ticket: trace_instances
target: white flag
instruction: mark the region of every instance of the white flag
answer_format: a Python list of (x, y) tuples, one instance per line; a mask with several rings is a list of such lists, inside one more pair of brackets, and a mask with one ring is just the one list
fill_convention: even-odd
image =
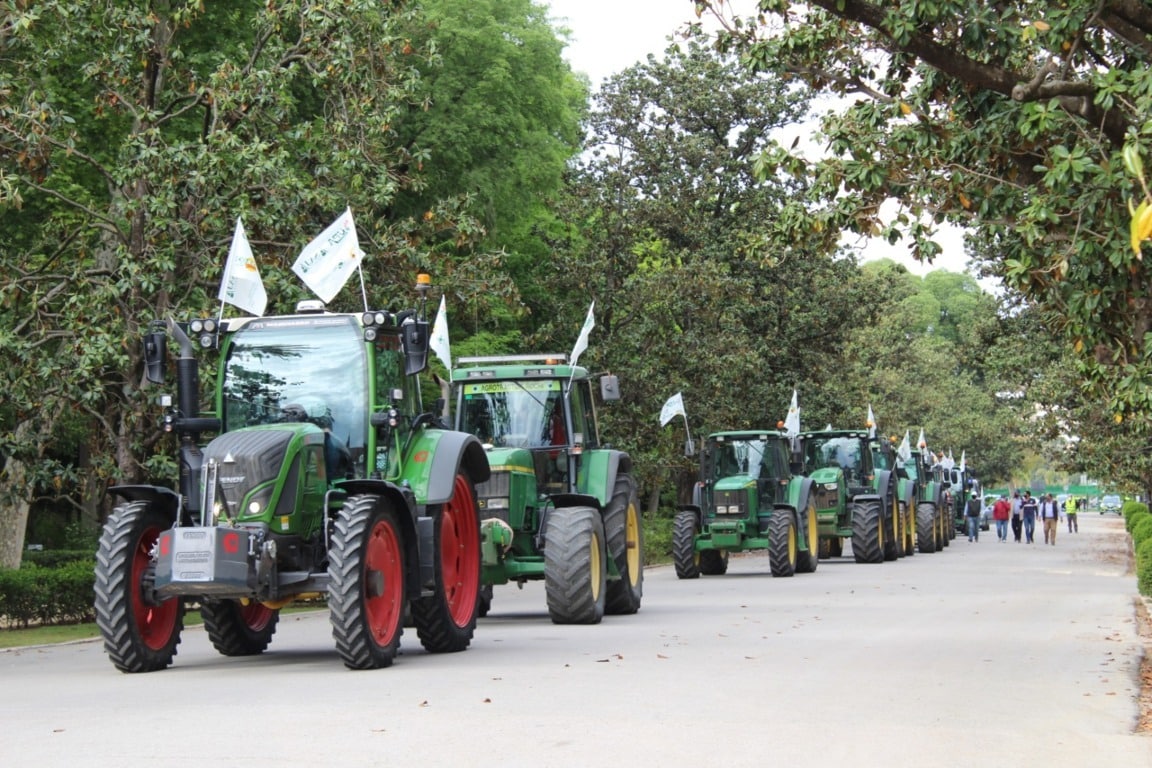
[(326, 303), (336, 296), (359, 266), (363, 257), (358, 240), (350, 206), (343, 214), (305, 247), (291, 268), (313, 292)]
[(784, 425), (785, 432), (790, 437), (796, 436), (800, 430), (800, 414), (798, 406), (797, 391), (794, 389), (790, 406)]
[(961, 473), (964, 473), (966, 470), (966, 451), (962, 451), (962, 455), (959, 468)]
[(451, 362), (449, 333), (447, 323), (445, 298), (442, 294), (440, 305), (432, 327), (430, 343), (431, 349), (441, 361), (450, 373), (452, 369)]
[(868, 434), (869, 438), (874, 438), (877, 433), (877, 426), (875, 417), (871, 405), (869, 405), (868, 408), (867, 420)]
[(580, 354), (587, 349), (590, 334), (595, 324), (594, 317), (594, 300), (590, 305), (587, 316), (581, 331), (570, 356), (570, 365), (575, 366)]
[(926, 449), (926, 442), (923, 428), (921, 428), (918, 439), (917, 444), (918, 448), (922, 450)]
[(912, 456), (910, 441), (910, 431), (906, 430), (906, 433), (902, 441), (897, 450), (897, 454), (901, 461), (905, 463), (909, 462)]
[(219, 299), (254, 315), (262, 316), (266, 308), (267, 302), (266, 292), (240, 218), (237, 217), (236, 225), (218, 295)]
[(660, 415), (660, 424), (663, 427), (677, 415), (686, 416), (683, 403), (682, 393), (678, 393), (669, 398), (663, 406)]

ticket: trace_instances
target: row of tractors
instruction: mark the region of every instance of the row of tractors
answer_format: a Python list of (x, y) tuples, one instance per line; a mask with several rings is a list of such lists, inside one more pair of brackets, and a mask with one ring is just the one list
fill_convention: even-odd
[[(162, 427), (175, 442), (178, 468), (174, 490), (163, 482), (109, 488), (117, 500), (98, 541), (94, 608), (106, 651), (115, 668), (132, 673), (164, 669), (173, 663), (188, 606), (198, 606), (206, 633), (216, 650), (229, 657), (257, 654), (268, 648), (283, 607), (301, 600), (326, 600), (337, 652), (349, 669), (391, 666), (404, 628), (412, 626), (429, 652), (460, 652), (470, 644), (477, 621), (491, 603), (493, 585), (543, 580), (548, 611), (555, 623), (597, 623), (605, 615), (638, 612), (643, 592), (643, 538), (631, 457), (600, 441), (592, 384), (599, 384), (601, 402), (620, 398), (616, 378), (593, 375), (560, 355), (462, 359), (450, 376), (456, 423), (445, 423), (446, 403), (425, 409), (417, 375), (426, 369), (431, 337), (427, 308), (428, 278), (419, 276), (415, 309), (331, 314), (318, 302), (301, 302), (293, 315), (153, 322), (142, 340), (146, 380), (159, 384), (167, 381), (170, 343), (176, 345), (175, 396), (161, 395)], [(199, 355), (215, 357), (211, 412), (202, 414)]]
[(967, 502), (978, 486), (967, 469), (938, 462), (923, 445), (901, 456), (872, 429), (830, 429), (789, 434), (778, 430), (723, 431), (709, 435), (704, 442), (692, 502), (678, 511), (673, 528), (673, 557), (677, 575), (681, 580), (726, 573), (729, 553), (767, 549), (771, 574), (784, 577), (815, 571), (819, 560), (843, 556), (845, 541), (850, 542), (852, 555), (857, 563), (880, 563), (915, 554), (940, 552), (954, 539)]

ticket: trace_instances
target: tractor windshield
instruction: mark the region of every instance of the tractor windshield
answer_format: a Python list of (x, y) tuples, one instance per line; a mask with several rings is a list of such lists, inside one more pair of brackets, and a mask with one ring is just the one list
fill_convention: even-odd
[(348, 316), (314, 316), (252, 320), (232, 336), (222, 380), (223, 426), (228, 431), (250, 426), (285, 421), (307, 421), (331, 432), (335, 441), (358, 455), (365, 446), (367, 415), (367, 365), (362, 334), (354, 319)]
[(459, 430), (475, 435), (484, 443), (498, 447), (538, 448), (569, 445), (567, 433), (560, 380), (492, 381), (462, 384)]
[(860, 475), (863, 463), (859, 439), (852, 437), (832, 437), (828, 438), (812, 438), (806, 441), (805, 450), (806, 462), (812, 470), (829, 467), (842, 469), (848, 478), (855, 478)]
[(739, 475), (747, 476), (757, 480), (763, 473), (767, 477), (780, 477), (783, 469), (778, 466), (778, 455), (769, 442), (762, 439), (726, 439), (715, 443), (713, 450), (713, 480)]

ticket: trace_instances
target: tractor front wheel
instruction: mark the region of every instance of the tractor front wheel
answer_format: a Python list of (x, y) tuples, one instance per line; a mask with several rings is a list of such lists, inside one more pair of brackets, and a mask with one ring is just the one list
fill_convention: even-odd
[(388, 667), (392, 664), (399, 646), (405, 611), (405, 574), (404, 539), (395, 512), (381, 496), (367, 494), (349, 497), (335, 519), (329, 549), (329, 583), (328, 602), (337, 649), (348, 669), (367, 669)]
[(791, 577), (796, 573), (798, 554), (797, 535), (794, 517), (789, 510), (777, 509), (773, 513), (769, 521), (768, 537), (769, 541), (769, 562), (772, 575), (779, 577)]
[(930, 502), (922, 502), (917, 508), (917, 529), (918, 548), (921, 553), (933, 553), (937, 551), (936, 506)]
[(876, 500), (869, 500), (854, 503), (852, 518), (853, 533), (852, 538), (852, 548), (856, 563), (882, 563), (885, 558), (885, 529), (880, 502)]
[(677, 577), (681, 579), (695, 579), (701, 575), (699, 554), (695, 548), (695, 540), (699, 532), (699, 526), (696, 514), (690, 510), (682, 510), (677, 513), (674, 519), (672, 539), (672, 551), (675, 570)]
[(279, 611), (258, 603), (242, 604), (233, 600), (203, 600), (200, 605), (200, 611), (206, 633), (218, 652), (226, 656), (242, 656), (259, 654), (266, 650), (275, 632), (279, 617)]
[(817, 570), (819, 555), (819, 535), (817, 515), (814, 501), (809, 497), (801, 508), (804, 515), (806, 527), (805, 538), (808, 549), (798, 553), (797, 572), (804, 573), (811, 573)]
[(629, 476), (621, 476), (616, 482), (613, 496), (604, 515), (604, 523), (608, 552), (617, 565), (621, 578), (607, 582), (606, 613), (619, 615), (636, 613), (640, 607), (643, 589), (644, 545), (638, 498), (634, 480)]
[(606, 591), (605, 548), (603, 522), (598, 511), (590, 507), (577, 506), (554, 509), (548, 516), (546, 528), (545, 559), (545, 585), (547, 606), (552, 621), (557, 624), (595, 624), (601, 621), (605, 608)]
[(127, 673), (146, 672), (164, 669), (172, 663), (183, 626), (184, 606), (180, 597), (157, 601), (151, 594), (154, 572), (152, 551), (162, 531), (171, 527), (171, 522), (148, 502), (135, 501), (116, 506), (104, 526), (96, 554), (94, 607), (97, 624), (103, 637), (105, 649), (115, 668)]
[(434, 536), (436, 588), (435, 594), (412, 601), (412, 615), (421, 644), (430, 652), (436, 653), (461, 651), (467, 648), (473, 636), (479, 609), (481, 559), (479, 521), (473, 486), (467, 475), (457, 474), (455, 482), (453, 496), (434, 513)]

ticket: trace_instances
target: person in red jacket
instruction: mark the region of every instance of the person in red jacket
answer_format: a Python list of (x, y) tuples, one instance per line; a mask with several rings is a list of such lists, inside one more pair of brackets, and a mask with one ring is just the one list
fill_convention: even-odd
[(1000, 496), (993, 506), (992, 513), (995, 522), (999, 542), (1004, 542), (1007, 540), (1009, 519), (1011, 515), (1011, 506), (1005, 494)]

